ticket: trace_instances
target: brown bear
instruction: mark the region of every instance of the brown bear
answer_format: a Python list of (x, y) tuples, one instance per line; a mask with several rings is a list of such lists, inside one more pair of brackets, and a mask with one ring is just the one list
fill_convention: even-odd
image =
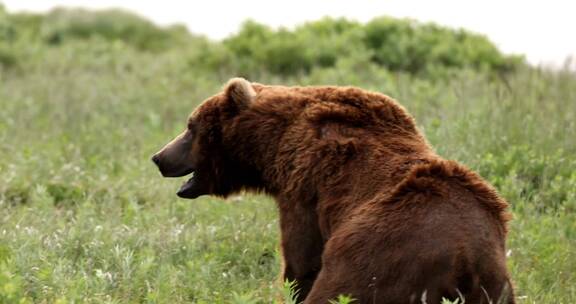
[(439, 158), (418, 130), (413, 119), (402, 106), (387, 96), (351, 87), (291, 87), (262, 85), (236, 78), (229, 81), (222, 92), (204, 101), (189, 117), (186, 130), (152, 157), (164, 176), (175, 177), (194, 174), (177, 192), (181, 198), (195, 198), (202, 195), (225, 196), (243, 190), (267, 193), (276, 199), (280, 215), (281, 244), (284, 263), (283, 278), (296, 282), (299, 301), (306, 303), (326, 303), (342, 294), (351, 296), (358, 303), (439, 303), (444, 299), (464, 299), (466, 303), (514, 303), (506, 262), (507, 203), (479, 176), (460, 164)]

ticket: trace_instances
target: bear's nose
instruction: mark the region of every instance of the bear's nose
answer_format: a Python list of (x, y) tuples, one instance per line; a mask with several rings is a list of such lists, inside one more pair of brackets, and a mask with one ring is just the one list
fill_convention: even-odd
[(153, 163), (154, 162), (159, 168), (160, 166), (160, 159), (158, 155), (156, 154), (154, 155), (153, 155), (151, 159)]

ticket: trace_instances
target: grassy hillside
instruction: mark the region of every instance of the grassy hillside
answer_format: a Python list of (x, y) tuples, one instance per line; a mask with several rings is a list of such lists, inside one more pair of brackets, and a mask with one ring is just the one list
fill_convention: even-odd
[(187, 114), (205, 98), (217, 92), (229, 77), (242, 75), (261, 83), (354, 85), (393, 96), (409, 110), (440, 155), (463, 162), (491, 181), (511, 204), (514, 217), (510, 227), (509, 262), (520, 303), (575, 303), (576, 297), (576, 75), (567, 71), (546, 71), (526, 66), (520, 57), (501, 54), (486, 38), (475, 34), (407, 20), (379, 18), (367, 24), (328, 19), (306, 24), (292, 31), (269, 28), (249, 21), (238, 34), (218, 43), (187, 32), (180, 27), (161, 28), (123, 11), (93, 12), (60, 10), (44, 15), (8, 15), (0, 7), (0, 303), (269, 303), (283, 296), (279, 280), (278, 223), (274, 203), (267, 197), (243, 195), (225, 201), (207, 197), (189, 202), (174, 196), (181, 181), (162, 179), (148, 157), (185, 126)]

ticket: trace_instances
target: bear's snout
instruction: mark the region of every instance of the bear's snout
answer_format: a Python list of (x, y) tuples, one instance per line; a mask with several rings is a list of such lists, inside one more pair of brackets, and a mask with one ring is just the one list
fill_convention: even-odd
[(166, 168), (161, 159), (160, 153), (156, 153), (151, 157), (151, 161), (156, 165), (163, 177), (168, 177), (171, 175), (167, 172)]
[(165, 151), (164, 149), (159, 152), (155, 154), (151, 157), (152, 162), (155, 163), (163, 177), (181, 177), (189, 174), (193, 172), (194, 168), (185, 162), (181, 161), (173, 162), (168, 156), (170, 155), (164, 155), (163, 151)]
[(156, 154), (155, 154), (151, 157), (151, 161), (156, 164), (157, 167), (160, 168), (160, 160), (158, 155)]

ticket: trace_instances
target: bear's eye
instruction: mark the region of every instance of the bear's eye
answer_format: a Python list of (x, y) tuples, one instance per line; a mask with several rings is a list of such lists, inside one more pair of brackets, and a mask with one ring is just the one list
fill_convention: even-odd
[(189, 120), (187, 124), (187, 128), (190, 132), (194, 133), (196, 129), (196, 125), (193, 121)]

